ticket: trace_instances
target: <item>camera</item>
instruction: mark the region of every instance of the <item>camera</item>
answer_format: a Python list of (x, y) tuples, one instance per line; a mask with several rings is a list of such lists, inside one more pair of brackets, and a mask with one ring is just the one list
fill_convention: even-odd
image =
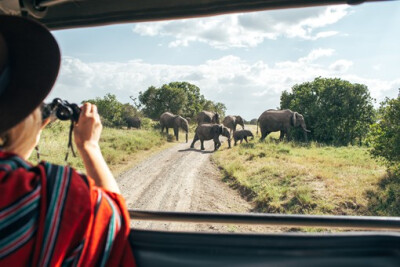
[(56, 98), (50, 103), (44, 103), (41, 108), (42, 112), (42, 119), (44, 120), (50, 117), (50, 116), (54, 116), (60, 120), (70, 120), (76, 122), (78, 121), (81, 109), (80, 109), (78, 105), (73, 103), (69, 103), (68, 101), (62, 100), (60, 98)]

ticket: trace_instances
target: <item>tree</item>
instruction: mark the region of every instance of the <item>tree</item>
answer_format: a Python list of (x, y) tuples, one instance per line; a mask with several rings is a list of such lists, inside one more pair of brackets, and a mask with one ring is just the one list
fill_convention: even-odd
[(137, 109), (130, 104), (128, 103), (125, 104), (123, 104), (122, 109), (122, 113), (121, 115), (124, 122), (127, 122), (127, 119), (140, 115), (137, 113), (139, 113)]
[(202, 95), (200, 93), (200, 88), (192, 84), (185, 82), (170, 82), (172, 83), (162, 85), (161, 88), (157, 88), (151, 85), (146, 91), (139, 93), (139, 99), (142, 110), (145, 115), (153, 119), (159, 119), (160, 115), (165, 112), (168, 111), (186, 118), (194, 119), (199, 112), (203, 110), (206, 110), (218, 112), (223, 117), (227, 107), (222, 103), (215, 103), (207, 99)]
[(371, 126), (372, 145), (373, 147), (371, 151), (371, 154), (376, 157), (380, 157), (384, 159), (390, 165), (400, 164), (400, 88), (399, 90), (399, 95), (397, 98), (393, 99), (386, 98), (386, 100), (382, 102), (380, 107), (378, 111), (378, 115), (379, 121)]
[(102, 119), (103, 126), (114, 127), (119, 127), (125, 124), (122, 116), (123, 112), (123, 104), (117, 100), (115, 95), (111, 94), (107, 94), (102, 98), (98, 97), (93, 99), (86, 100), (81, 103), (88, 102), (97, 105), (98, 112)]
[[(324, 78), (318, 77), (314, 81), (292, 86), (292, 93), (284, 91), (281, 96), (281, 109), (290, 109), (303, 114), (308, 128), (312, 130), (309, 136), (312, 140), (326, 143), (340, 145), (354, 144), (356, 140), (361, 141), (367, 134), (369, 130), (369, 126), (373, 123), (375, 116), (373, 106), (373, 101), (368, 90), (367, 86), (360, 84), (351, 84), (350, 82), (336, 78)], [(292, 134), (294, 138), (301, 138), (301, 132), (294, 130)]]

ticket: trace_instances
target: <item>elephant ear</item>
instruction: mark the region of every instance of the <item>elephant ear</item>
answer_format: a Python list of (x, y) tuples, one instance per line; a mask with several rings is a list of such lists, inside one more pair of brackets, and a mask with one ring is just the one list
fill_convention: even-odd
[(294, 111), (292, 118), (292, 122), (293, 126), (295, 126), (296, 128), (297, 124), (297, 114), (299, 113), (295, 112)]
[(221, 135), (223, 132), (223, 126), (221, 125), (219, 125), (218, 131), (218, 135), (219, 133)]

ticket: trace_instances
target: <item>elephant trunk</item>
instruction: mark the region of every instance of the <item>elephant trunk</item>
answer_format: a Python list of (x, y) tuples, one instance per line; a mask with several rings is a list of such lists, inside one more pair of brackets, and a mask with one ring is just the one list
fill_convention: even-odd
[(307, 132), (311, 132), (310, 131), (304, 128), (303, 130), (305, 142), (308, 142), (308, 139)]
[(189, 128), (189, 124), (187, 120), (182, 118), (181, 127), (185, 132), (186, 133), (185, 137), (186, 135), (186, 144), (188, 141), (188, 136)]
[(310, 133), (311, 131), (307, 129), (307, 128), (304, 122), (301, 122), (301, 127), (305, 133)]

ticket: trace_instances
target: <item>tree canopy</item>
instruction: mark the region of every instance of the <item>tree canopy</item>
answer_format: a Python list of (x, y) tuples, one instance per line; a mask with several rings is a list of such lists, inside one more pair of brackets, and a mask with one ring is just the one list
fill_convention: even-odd
[(226, 107), (223, 103), (215, 102), (206, 99), (200, 92), (200, 88), (187, 82), (171, 82), (170, 84), (165, 84), (158, 88), (151, 86), (143, 92), (139, 92), (139, 99), (142, 110), (145, 115), (153, 119), (159, 119), (160, 115), (165, 112), (168, 111), (175, 114), (181, 115), (182, 117), (194, 119), (200, 111), (205, 110), (217, 112), (221, 116), (225, 116)]
[(386, 100), (382, 102), (380, 107), (378, 111), (378, 122), (374, 124), (371, 128), (372, 143), (373, 149), (371, 151), (372, 155), (377, 157), (381, 157), (385, 159), (389, 165), (397, 164), (398, 166), (400, 163), (400, 89), (399, 92), (399, 97), (392, 99), (386, 98)]
[[(291, 92), (284, 91), (281, 96), (280, 101), (281, 109), (290, 109), (298, 112), (304, 115), (307, 128), (311, 130), (309, 137), (313, 140), (330, 144), (341, 145), (353, 144), (356, 140), (360, 141), (367, 135), (370, 125), (374, 122), (375, 114), (373, 106), (373, 100), (366, 85), (360, 84), (353, 84), (347, 81), (336, 78), (324, 78), (318, 77), (313, 81), (294, 85)], [(301, 138), (301, 131), (292, 131), (293, 138)]]
[(103, 125), (109, 127), (117, 127), (126, 126), (126, 119), (134, 116), (138, 115), (138, 110), (129, 103), (123, 104), (117, 100), (115, 95), (111, 94), (107, 94), (102, 98), (98, 97), (94, 99), (86, 100), (81, 103), (88, 102), (96, 105), (98, 110), (99, 115), (101, 116)]

